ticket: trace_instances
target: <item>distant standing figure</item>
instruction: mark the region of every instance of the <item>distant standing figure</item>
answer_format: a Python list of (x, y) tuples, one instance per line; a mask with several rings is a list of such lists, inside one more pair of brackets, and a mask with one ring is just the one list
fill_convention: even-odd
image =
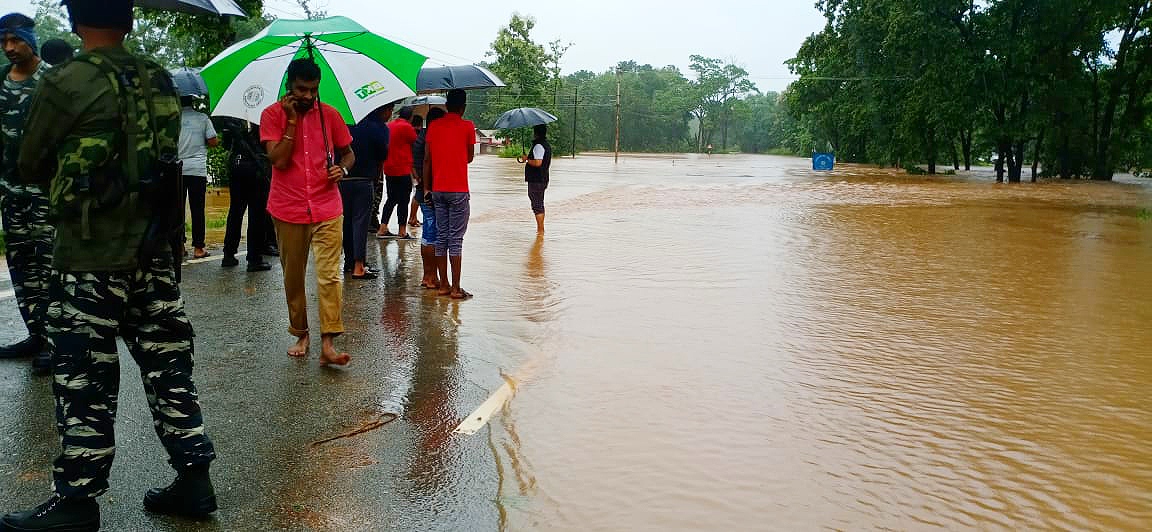
[(708, 156), (711, 156), (713, 152), (713, 146), (710, 142), (706, 147), (706, 152)]
[(525, 179), (532, 210), (535, 216), (537, 227), (537, 234), (544, 234), (544, 222), (545, 216), (544, 197), (549, 181), (549, 170), (552, 157), (552, 149), (547, 140), (547, 127), (544, 123), (534, 126), (533, 146), (525, 162)]
[(339, 185), (345, 215), (343, 223), (344, 272), (354, 279), (376, 279), (379, 273), (366, 265), (367, 223), (373, 197), (373, 183), (379, 179), (382, 165), (387, 157), (390, 139), (387, 121), (392, 111), (382, 108), (375, 111), (351, 128), (353, 152), (357, 155), (355, 164)]
[[(385, 186), (382, 165), (374, 175), (372, 204), (369, 214), (369, 221), (365, 231), (375, 234), (381, 224), (379, 213), (385, 193)], [(395, 101), (384, 106), (380, 111), (383, 120), (386, 124), (391, 118), (393, 113)]]
[(207, 181), (207, 147), (216, 147), (219, 143), (216, 132), (208, 116), (194, 109), (194, 96), (181, 96), (181, 125), (179, 141), (179, 157), (183, 164), (183, 179), (187, 197), (186, 201), (191, 210), (193, 258), (202, 258), (210, 255), (205, 250), (205, 200)]
[[(412, 189), (412, 145), (418, 136), (410, 121), (413, 111), (411, 107), (404, 107), (399, 112), (399, 117), (388, 124), (389, 132), (389, 143), (388, 156), (384, 163), (384, 172), (387, 198), (383, 206), (377, 238), (397, 237), (401, 239), (413, 239), (407, 233), (407, 224), (406, 209)], [(395, 235), (388, 230), (388, 222), (395, 208), (398, 231)]]
[[(423, 265), (423, 276), (420, 286), (427, 289), (438, 289), (448, 281), (439, 277), (436, 254), (437, 236), (437, 227), (432, 196), (432, 186), (433, 178), (432, 173), (424, 174), (424, 165), (427, 129), (420, 129), (417, 141), (413, 145), (414, 161), (414, 170), (417, 176), (417, 191), (421, 199), (419, 205), (423, 219), (421, 235), (421, 254)], [(427, 124), (431, 124), (446, 115), (446, 110), (437, 107), (429, 110), (427, 117)]]
[[(427, 128), (424, 175), (432, 177), (432, 199), (435, 205), (437, 236), (436, 256), (440, 279), (445, 280), (438, 291), (438, 295), (447, 295), (454, 299), (467, 299), (473, 297), (461, 285), (462, 246), (470, 215), (470, 199), (468, 177), (468, 165), (473, 161), (476, 136), (474, 123), (461, 117), (466, 109), (466, 93), (459, 89), (452, 89), (447, 96), (447, 115), (437, 120)], [(449, 263), (452, 270), (451, 284), (447, 283)]]
[[(423, 153), (423, 145), (418, 147), (415, 141), (412, 145), (413, 165), (412, 174), (413, 190), (412, 199), (410, 203), (410, 208), (408, 222), (409, 227), (418, 227), (421, 225), (418, 216), (420, 202), (423, 195), (419, 181), (419, 175), (422, 171)], [(425, 121), (423, 117), (415, 114), (410, 120), (419, 140), (425, 132)]]
[(261, 258), (266, 246), (267, 194), (270, 168), (266, 153), (260, 147), (258, 126), (236, 119), (221, 119), (225, 140), (230, 147), (229, 168), (230, 205), (226, 221), (222, 267), (227, 268), (237, 266), (240, 262), (235, 258), (238, 252), (244, 216), (247, 211), (247, 272), (269, 271), (272, 267)]

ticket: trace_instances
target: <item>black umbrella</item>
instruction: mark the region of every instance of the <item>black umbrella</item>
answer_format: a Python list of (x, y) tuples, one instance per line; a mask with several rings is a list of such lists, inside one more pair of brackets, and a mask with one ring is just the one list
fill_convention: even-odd
[(475, 65), (462, 65), (458, 66), (425, 67), (420, 70), (417, 80), (417, 93), (446, 91), (452, 89), (479, 89), (506, 86), (500, 78), (486, 68)]
[(143, 8), (170, 11), (176, 11), (195, 14), (220, 15), (246, 17), (248, 15), (232, 0), (136, 0), (135, 6)]
[(554, 122), (558, 120), (557, 117), (543, 110), (536, 108), (516, 108), (503, 113), (497, 120), (494, 127), (500, 129), (509, 129), (527, 127)]
[(183, 67), (170, 72), (174, 83), (180, 96), (204, 96), (208, 95), (208, 89), (203, 79), (200, 75), (200, 68), (195, 68)]

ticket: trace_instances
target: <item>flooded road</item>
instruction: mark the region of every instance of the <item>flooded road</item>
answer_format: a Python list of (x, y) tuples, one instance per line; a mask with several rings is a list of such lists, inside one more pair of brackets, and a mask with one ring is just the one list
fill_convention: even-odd
[[(207, 525), (143, 516), (136, 501), (143, 489), (166, 482), (163, 452), (155, 442), (131, 361), (124, 357), (120, 446), (104, 526), (116, 530), (510, 530), (1149, 529), (1152, 517), (1152, 226), (1152, 189), (1136, 182), (997, 185), (983, 177), (925, 179), (847, 165), (830, 174), (813, 174), (806, 160), (763, 156), (627, 156), (615, 167), (609, 155), (554, 160), (545, 238), (537, 239), (519, 164), (489, 156), (477, 157), (472, 170), (472, 222), (465, 242), (464, 285), (477, 298), (454, 303), (419, 290), (419, 249), (414, 243), (370, 242), (370, 259), (384, 270), (378, 281), (345, 283), (345, 344), (355, 359), (347, 372), (324, 370), (283, 356), (288, 342), (279, 271), (251, 274), (207, 262), (186, 266), (184, 289), (197, 334), (197, 374), (209, 428), (222, 458), (213, 468), (223, 510)], [(0, 447), (15, 450), (0, 460), (0, 502), (40, 503), (54, 451), (50, 389), (14, 363), (0, 360), (0, 412)], [(473, 436), (452, 431), (506, 384), (516, 392)], [(19, 322), (10, 298), (0, 305), (3, 340), (15, 339)]]
[(470, 246), (484, 246), (469, 276), (478, 299), (461, 309), (461, 321), (484, 321), (487, 334), (510, 344), (500, 369), (520, 380), (519, 393), (492, 429), (505, 480), (499, 499), (512, 529), (619, 530), (741, 530), (977, 528), (1145, 529), (1152, 524), (1152, 289), (1152, 224), (1136, 214), (1152, 202), (1146, 187), (1082, 183), (1005, 187), (978, 180), (916, 179), (853, 167), (814, 177), (798, 160), (763, 157), (681, 160), (628, 158), (614, 173), (609, 160), (589, 157), (556, 162), (547, 239), (535, 242), (519, 196), (505, 208), (503, 194), (480, 193), (476, 203), (500, 204), (481, 213)]

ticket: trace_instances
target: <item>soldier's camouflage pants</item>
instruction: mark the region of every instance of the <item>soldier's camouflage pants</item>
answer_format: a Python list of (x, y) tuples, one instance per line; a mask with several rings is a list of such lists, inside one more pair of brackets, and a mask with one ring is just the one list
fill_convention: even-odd
[(54, 348), (54, 390), (58, 431), (62, 437), (63, 452), (54, 462), (55, 493), (68, 497), (96, 497), (105, 491), (115, 451), (114, 425), (120, 376), (116, 338), (121, 335), (139, 367), (155, 429), (170, 458), (169, 463), (177, 470), (196, 464), (206, 464), (215, 458), (214, 447), (204, 431), (197, 391), (192, 380), (193, 330), (185, 314), (170, 259), (156, 259), (145, 268), (126, 272), (54, 272), (50, 291), (49, 338)]
[(30, 335), (43, 338), (45, 334), (45, 315), (48, 306), (54, 231), (48, 220), (49, 201), (44, 195), (27, 193), (23, 194), (5, 194), (0, 200), (0, 213), (3, 223), (7, 262), (15, 295), (19, 309)]

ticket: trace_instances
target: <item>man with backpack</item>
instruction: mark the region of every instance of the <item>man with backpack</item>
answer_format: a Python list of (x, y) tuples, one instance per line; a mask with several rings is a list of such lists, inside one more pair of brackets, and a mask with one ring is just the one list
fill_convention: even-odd
[(267, 213), (266, 208), (270, 175), (270, 166), (265, 153), (260, 147), (258, 125), (248, 126), (247, 122), (233, 118), (222, 118), (224, 136), (229, 148), (229, 172), (230, 206), (227, 217), (222, 266), (226, 268), (237, 266), (239, 262), (236, 258), (240, 243), (243, 220), (246, 210), (248, 214), (246, 263), (248, 272), (268, 271), (272, 266), (261, 258), (265, 247)]
[(116, 445), (114, 430), (120, 371), (115, 337), (121, 336), (140, 369), (155, 429), (178, 476), (169, 486), (148, 491), (143, 505), (152, 512), (195, 517), (216, 511), (216, 499), (207, 468), (215, 456), (213, 444), (205, 434), (196, 387), (192, 379), (193, 334), (175, 278), (172, 238), (181, 236), (181, 167), (177, 156), (180, 121), (180, 103), (170, 76), (160, 65), (127, 52), (122, 43), (133, 25), (132, 0), (65, 0), (73, 31), (82, 38), (83, 52), (61, 68), (45, 74), (33, 98), (18, 163), (22, 179), (50, 188), (50, 220), (57, 226), (50, 293), (48, 336), (53, 348), (55, 406), (63, 450), (53, 463), (54, 495), (32, 510), (7, 514), (0, 521), (0, 530), (99, 530), (100, 510), (96, 498), (106, 491)]
[(48, 222), (48, 200), (46, 191), (39, 186), (24, 184), (18, 178), (17, 161), (26, 115), (37, 84), (49, 67), (38, 57), (33, 19), (18, 13), (13, 13), (0, 18), (0, 37), (9, 65), (0, 69), (0, 175), (0, 215), (3, 221), (6, 258), (18, 307), (29, 333), (26, 339), (0, 348), (0, 358), (18, 358), (33, 357), (33, 372), (41, 376), (51, 373), (51, 362), (46, 338), (45, 315), (48, 305), (48, 285), (51, 272), (51, 255), (54, 230)]

